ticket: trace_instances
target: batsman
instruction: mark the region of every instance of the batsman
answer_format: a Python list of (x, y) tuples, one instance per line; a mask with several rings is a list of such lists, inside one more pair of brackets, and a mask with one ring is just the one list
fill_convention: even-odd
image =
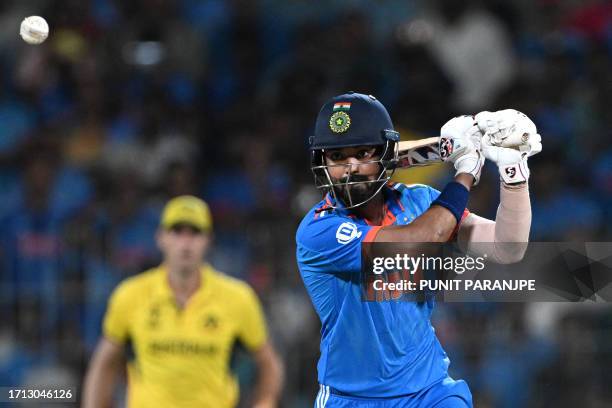
[[(529, 236), (531, 217), (528, 158), (542, 150), (541, 138), (531, 120), (519, 111), (508, 110), (455, 117), (442, 126), (438, 145), (440, 158), (454, 165), (455, 178), (440, 191), (425, 185), (405, 185), (391, 182), (390, 178), (398, 162), (399, 138), (385, 107), (373, 96), (350, 92), (333, 98), (324, 105), (317, 116), (314, 135), (309, 140), (313, 173), (317, 187), (325, 191), (325, 197), (306, 214), (296, 233), (297, 259), (301, 276), (322, 324), (318, 375), (319, 389), (314, 407), (420, 407), (455, 408), (472, 407), (472, 397), (467, 382), (448, 376), (449, 359), (439, 342), (430, 321), (434, 302), (383, 301), (379, 302), (362, 302), (359, 275), (361, 271), (361, 244), (365, 242), (419, 243), (456, 241), (462, 250), (480, 256), (482, 242), (490, 243), (489, 261), (507, 264), (522, 260), (526, 246), (508, 246), (501, 243), (526, 243)], [(497, 164), (500, 176), (500, 202), (494, 221), (481, 217), (466, 209), (470, 190), (478, 183), (485, 158)], [(510, 140), (519, 140), (513, 148), (507, 147)]]

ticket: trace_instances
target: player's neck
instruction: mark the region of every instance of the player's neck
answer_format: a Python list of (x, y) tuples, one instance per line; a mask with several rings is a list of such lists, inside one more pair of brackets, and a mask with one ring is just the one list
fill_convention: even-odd
[(201, 274), (199, 268), (181, 269), (178, 268), (174, 269), (168, 266), (168, 278), (169, 284), (174, 294), (177, 303), (180, 308), (184, 307), (187, 302), (191, 297), (199, 288), (201, 284)]
[(374, 225), (381, 225), (383, 221), (384, 217), (384, 199), (383, 195), (380, 191), (375, 197), (365, 204), (361, 206), (354, 209), (355, 213), (362, 218), (364, 218)]

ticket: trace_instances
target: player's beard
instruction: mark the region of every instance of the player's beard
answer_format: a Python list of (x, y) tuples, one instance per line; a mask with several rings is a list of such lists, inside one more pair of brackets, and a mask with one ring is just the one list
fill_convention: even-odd
[(343, 178), (338, 180), (334, 189), (338, 198), (342, 201), (345, 206), (352, 206), (363, 203), (372, 197), (383, 182), (381, 181), (376, 182), (371, 180), (368, 176), (358, 175), (351, 175), (348, 182), (352, 183), (357, 182), (360, 184), (342, 185), (347, 182), (348, 177)]

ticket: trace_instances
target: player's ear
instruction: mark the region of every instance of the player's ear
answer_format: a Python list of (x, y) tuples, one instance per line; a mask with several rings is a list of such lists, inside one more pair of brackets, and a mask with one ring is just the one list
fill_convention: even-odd
[(165, 247), (164, 244), (164, 240), (166, 231), (162, 228), (158, 228), (155, 235), (155, 239), (158, 249), (163, 252)]
[(204, 243), (204, 254), (206, 255), (211, 247), (212, 247), (214, 240), (214, 236), (211, 231), (207, 233), (203, 233)]

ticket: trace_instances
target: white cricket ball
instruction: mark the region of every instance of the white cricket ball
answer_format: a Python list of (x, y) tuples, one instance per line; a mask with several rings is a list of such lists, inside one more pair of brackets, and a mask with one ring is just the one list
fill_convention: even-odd
[(24, 41), (30, 44), (40, 44), (45, 41), (48, 36), (49, 32), (49, 27), (45, 19), (39, 16), (31, 16), (24, 19), (21, 24), (20, 29), (20, 35)]

